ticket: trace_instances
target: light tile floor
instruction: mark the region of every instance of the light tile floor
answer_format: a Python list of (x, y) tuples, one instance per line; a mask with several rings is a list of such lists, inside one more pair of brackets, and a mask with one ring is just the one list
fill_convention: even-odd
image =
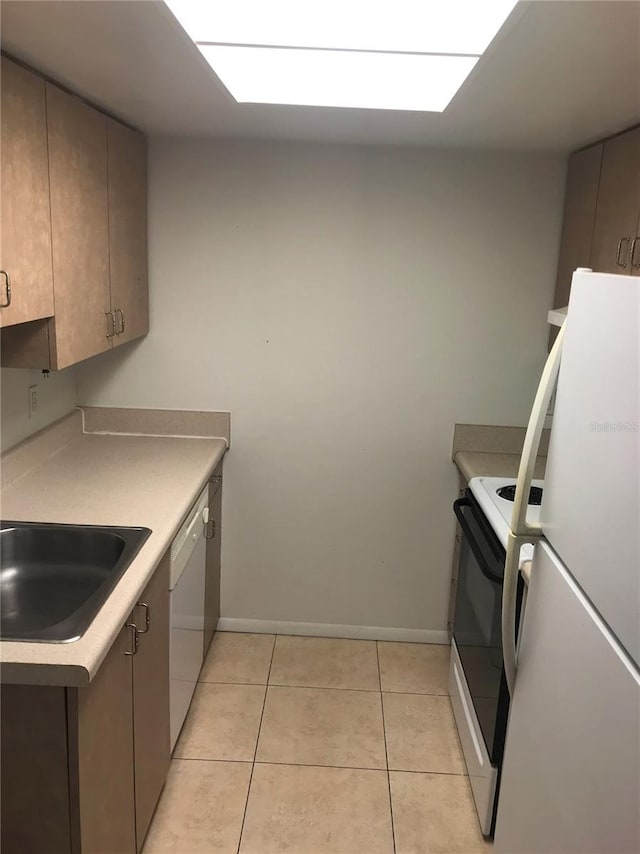
[(199, 854), (437, 854), (489, 854), (491, 847), (480, 833), (448, 696), (448, 646), (232, 633), (216, 633), (190, 711), (175, 750), (169, 776), (144, 847), (144, 853)]

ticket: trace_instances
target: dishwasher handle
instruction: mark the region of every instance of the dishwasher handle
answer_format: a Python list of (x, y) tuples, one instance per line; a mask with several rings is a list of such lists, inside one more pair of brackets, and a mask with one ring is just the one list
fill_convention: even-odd
[(205, 490), (200, 496), (197, 502), (191, 510), (187, 519), (171, 544), (170, 555), (172, 561), (176, 560), (182, 551), (187, 550), (191, 552), (204, 526), (204, 518), (203, 513), (206, 508), (207, 500), (207, 491)]
[(173, 541), (170, 550), (170, 589), (173, 590), (192, 555), (195, 549), (199, 546), (200, 540), (205, 537), (205, 529), (203, 513), (207, 503), (208, 491), (208, 486), (201, 494), (182, 527)]
[(210, 516), (210, 507), (205, 507), (203, 511), (203, 520), (205, 531), (205, 539), (210, 540), (214, 539), (216, 535), (216, 520)]

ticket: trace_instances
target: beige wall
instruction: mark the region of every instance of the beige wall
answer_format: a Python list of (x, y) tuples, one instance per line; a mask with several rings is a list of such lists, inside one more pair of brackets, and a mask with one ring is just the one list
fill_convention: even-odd
[(546, 351), (561, 215), (564, 169), (559, 157), (376, 148), (196, 142), (161, 138), (150, 145), (150, 208), (151, 332), (147, 339), (79, 366), (79, 400), (85, 404), (231, 410), (233, 447), (225, 463), (222, 612), (224, 617), (441, 630), (445, 629), (457, 477), (450, 456), (454, 422), (524, 424)]
[[(70, 368), (60, 372), (50, 372), (46, 377), (40, 370), (2, 369), (0, 375), (1, 408), (0, 413), (0, 433), (1, 447), (3, 451), (35, 432), (45, 427), (71, 410), (77, 402), (76, 368)], [(38, 386), (39, 409), (30, 419), (29, 414), (29, 387), (34, 384)]]

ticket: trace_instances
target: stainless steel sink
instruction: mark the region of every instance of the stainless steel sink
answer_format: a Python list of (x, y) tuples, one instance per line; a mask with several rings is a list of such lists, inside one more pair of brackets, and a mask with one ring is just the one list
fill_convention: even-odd
[(52, 642), (69, 642), (80, 638), (151, 532), (148, 528), (78, 526), (4, 521), (0, 523), (0, 636), (1, 640)]

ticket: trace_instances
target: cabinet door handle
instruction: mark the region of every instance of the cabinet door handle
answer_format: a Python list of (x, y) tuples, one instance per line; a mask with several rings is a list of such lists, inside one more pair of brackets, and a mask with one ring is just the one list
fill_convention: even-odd
[(624, 262), (621, 262), (621, 257), (623, 244), (628, 245), (631, 239), (627, 236), (619, 239), (617, 246), (616, 265), (622, 268), (626, 268), (627, 264), (626, 261), (627, 255), (625, 252), (625, 258)]
[(8, 272), (4, 270), (0, 270), (0, 275), (4, 276), (5, 282), (5, 293), (6, 301), (0, 302), (0, 307), (8, 307), (11, 303), (11, 287), (10, 278)]
[(122, 334), (125, 329), (125, 323), (124, 312), (120, 309), (115, 309), (114, 313), (118, 317), (119, 321), (117, 328), (115, 328), (115, 334)]
[(132, 649), (128, 651), (125, 651), (124, 655), (131, 656), (136, 655), (138, 651), (139, 645), (139, 632), (137, 626), (133, 623), (127, 623), (127, 628), (131, 629), (131, 643)]
[(138, 628), (138, 633), (141, 634), (147, 633), (149, 630), (151, 622), (150, 612), (150, 608), (148, 604), (144, 602), (138, 602), (136, 607), (143, 608), (145, 609), (145, 628)]
[(105, 313), (107, 320), (107, 328), (106, 337), (109, 338), (113, 337), (116, 333), (116, 328), (114, 312), (110, 311)]
[(216, 523), (215, 519), (209, 519), (205, 524), (205, 539), (210, 540), (214, 539), (216, 535)]
[(637, 245), (640, 244), (640, 236), (636, 236), (633, 240), (631, 246), (630, 255), (631, 265), (633, 268), (640, 269), (640, 261), (636, 262), (635, 260), (636, 250)]

